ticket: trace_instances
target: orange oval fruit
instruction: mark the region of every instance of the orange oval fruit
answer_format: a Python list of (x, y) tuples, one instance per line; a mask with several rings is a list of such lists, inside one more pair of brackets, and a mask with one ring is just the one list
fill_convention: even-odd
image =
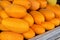
[(33, 29), (36, 34), (41, 34), (45, 33), (45, 28), (42, 27), (42, 26), (35, 24), (30, 27)]
[(45, 22), (40, 25), (45, 28), (47, 30), (51, 30), (55, 28), (55, 25), (49, 22)]
[(20, 18), (24, 17), (27, 13), (27, 10), (22, 6), (17, 5), (13, 4), (11, 6), (5, 9), (5, 10), (9, 16), (16, 18)]
[(24, 39), (23, 35), (17, 33), (11, 32), (1, 32), (0, 35), (0, 39), (3, 40), (24, 40)]
[(49, 5), (45, 8), (48, 9), (53, 12), (54, 12), (56, 17), (60, 18), (60, 9), (58, 7), (50, 5)]
[(30, 13), (33, 17), (36, 24), (40, 24), (45, 21), (45, 18), (44, 17), (40, 12), (36, 11), (31, 11)]
[(50, 22), (52, 23), (56, 26), (60, 25), (60, 20), (57, 18), (55, 18), (49, 21)]
[(8, 1), (6, 0), (2, 1), (4, 0), (0, 1), (0, 4), (4, 9), (10, 6), (12, 4)]
[(32, 16), (31, 15), (27, 13), (27, 15), (23, 18), (27, 23), (28, 21), (29, 26), (32, 26), (34, 24), (34, 20)]
[(34, 0), (29, 0), (31, 4), (31, 5), (30, 9), (33, 10), (38, 10), (40, 7), (40, 3), (38, 1)]
[(41, 12), (44, 16), (47, 21), (51, 20), (51, 19), (55, 18), (55, 16), (54, 12), (51, 11), (46, 9), (40, 9), (39, 12)]
[(23, 6), (27, 9), (29, 9), (31, 7), (31, 3), (27, 0), (14, 0), (13, 3), (19, 5)]
[(2, 20), (2, 24), (8, 29), (14, 32), (21, 33), (25, 32), (29, 30), (29, 26), (28, 23), (21, 19), (11, 18), (7, 18)]
[(40, 3), (41, 7), (42, 8), (46, 8), (47, 4), (47, 1), (45, 0), (36, 0)]
[(23, 32), (23, 36), (27, 39), (33, 38), (35, 35), (35, 33), (30, 27), (29, 31), (28, 31), (24, 33)]

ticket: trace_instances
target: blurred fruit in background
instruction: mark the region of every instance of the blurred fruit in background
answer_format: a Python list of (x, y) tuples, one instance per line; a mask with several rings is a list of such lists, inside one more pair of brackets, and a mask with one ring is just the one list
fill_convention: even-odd
[(57, 1), (58, 0), (47, 0), (48, 4), (52, 5), (56, 5)]

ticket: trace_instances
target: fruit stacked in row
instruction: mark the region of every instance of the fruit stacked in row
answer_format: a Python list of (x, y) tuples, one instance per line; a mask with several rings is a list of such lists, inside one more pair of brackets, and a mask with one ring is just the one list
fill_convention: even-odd
[[(50, 2), (49, 1), (45, 0), (1, 0), (0, 3), (0, 30), (3, 32), (0, 32), (0, 40), (23, 40), (25, 39), (23, 38), (28, 39), (35, 37), (35, 35), (40, 35), (46, 32), (47, 29), (47, 31), (51, 30), (60, 25), (60, 6), (58, 4), (55, 4), (56, 1), (53, 3), (56, 5), (53, 5), (49, 4)], [(48, 2), (49, 2), (48, 4), (47, 1)]]

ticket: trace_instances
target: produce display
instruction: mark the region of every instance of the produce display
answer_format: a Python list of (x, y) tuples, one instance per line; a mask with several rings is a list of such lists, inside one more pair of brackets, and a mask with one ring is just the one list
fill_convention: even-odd
[(0, 40), (28, 40), (32, 38), (37, 36), (38, 35), (44, 34), (46, 32), (52, 30), (60, 25), (60, 5), (56, 3), (58, 1), (56, 0), (0, 0)]

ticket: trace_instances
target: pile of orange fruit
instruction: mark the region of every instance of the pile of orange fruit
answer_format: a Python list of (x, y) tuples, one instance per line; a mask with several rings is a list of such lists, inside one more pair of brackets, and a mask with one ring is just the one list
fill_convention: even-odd
[(54, 5), (50, 5), (47, 1), (48, 0), (1, 0), (0, 3), (0, 30), (3, 32), (0, 32), (0, 40), (22, 40), (26, 39), (27, 40), (36, 36), (36, 35), (40, 35), (45, 33), (46, 32), (50, 30), (52, 30), (58, 26), (60, 25), (60, 5), (58, 4)]

